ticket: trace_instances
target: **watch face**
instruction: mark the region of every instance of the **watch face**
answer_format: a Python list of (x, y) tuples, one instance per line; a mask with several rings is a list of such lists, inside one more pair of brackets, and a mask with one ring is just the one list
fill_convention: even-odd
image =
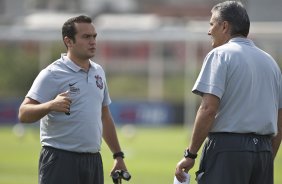
[(188, 149), (184, 151), (184, 157), (187, 158), (195, 159), (197, 156), (197, 154), (194, 154), (190, 153)]
[(186, 159), (189, 155), (188, 150), (185, 150), (184, 152), (184, 156)]

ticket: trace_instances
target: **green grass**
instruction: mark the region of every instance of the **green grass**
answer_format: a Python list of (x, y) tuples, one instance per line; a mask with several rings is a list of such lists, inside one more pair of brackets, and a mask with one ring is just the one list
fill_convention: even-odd
[[(137, 128), (134, 133), (131, 129), (126, 129), (118, 128), (118, 134), (121, 144), (126, 155), (126, 163), (129, 170), (132, 175), (132, 181), (123, 183), (142, 184), (172, 184), (173, 182), (174, 172), (176, 164), (182, 157), (183, 151), (187, 144), (187, 139), (190, 135), (190, 131), (188, 128), (178, 127), (170, 127), (168, 128)], [(37, 184), (37, 173), (38, 159), (40, 150), (39, 133), (37, 128), (27, 127), (24, 137), (17, 137), (12, 131), (11, 127), (2, 127), (0, 129), (0, 184)], [(112, 184), (111, 178), (108, 176), (113, 163), (112, 155), (107, 147), (104, 142), (101, 150), (103, 157), (105, 177), (105, 184)], [(282, 183), (282, 176), (278, 174), (282, 173), (282, 151), (280, 150), (275, 161), (275, 184)], [(197, 184), (194, 180), (194, 174), (198, 166), (199, 159), (197, 159), (196, 164), (191, 171), (192, 177), (191, 184)]]

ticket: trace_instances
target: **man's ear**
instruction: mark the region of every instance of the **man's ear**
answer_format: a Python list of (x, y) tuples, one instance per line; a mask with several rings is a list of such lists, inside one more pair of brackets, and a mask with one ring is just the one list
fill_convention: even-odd
[(72, 43), (72, 41), (69, 37), (65, 36), (63, 40), (65, 44), (67, 47), (71, 47)]
[(222, 24), (223, 33), (229, 33), (230, 31), (230, 26), (231, 26), (228, 21), (223, 21)]

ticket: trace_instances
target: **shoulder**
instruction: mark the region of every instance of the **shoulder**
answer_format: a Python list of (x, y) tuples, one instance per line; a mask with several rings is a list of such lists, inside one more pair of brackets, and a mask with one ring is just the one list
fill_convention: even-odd
[(95, 71), (103, 75), (104, 77), (105, 73), (105, 72), (102, 66), (99, 64), (91, 60), (90, 61), (91, 66), (95, 69)]
[(63, 70), (61, 69), (65, 68), (66, 65), (62, 59), (61, 58), (56, 60), (48, 66), (45, 68), (47, 69), (51, 72), (57, 71), (59, 70)]
[(206, 56), (205, 61), (210, 61), (217, 60), (217, 61), (221, 60), (224, 55), (227, 55), (225, 54), (229, 52), (223, 47), (225, 46), (219, 46), (219, 47), (212, 49)]
[(213, 61), (216, 60), (218, 62), (227, 62), (232, 60), (233, 58), (234, 60), (234, 56), (236, 57), (242, 53), (242, 50), (233, 43), (228, 42), (228, 43), (222, 45), (211, 50), (207, 55), (205, 59), (205, 60), (209, 60)]
[(58, 67), (56, 65), (57, 61), (55, 61), (49, 65), (41, 70), (38, 75), (37, 77), (37, 81), (47, 81), (45, 80), (51, 81), (52, 79), (52, 81), (56, 79), (56, 71), (58, 71)]
[(49, 73), (47, 74), (54, 78), (62, 77), (62, 75), (68, 75), (71, 71), (72, 73), (71, 67), (67, 65), (66, 61), (62, 60), (63, 59), (59, 59), (55, 61), (49, 65), (44, 69), (46, 73)]
[(102, 66), (95, 62), (91, 60), (90, 61), (91, 66), (95, 68), (96, 69), (103, 70)]

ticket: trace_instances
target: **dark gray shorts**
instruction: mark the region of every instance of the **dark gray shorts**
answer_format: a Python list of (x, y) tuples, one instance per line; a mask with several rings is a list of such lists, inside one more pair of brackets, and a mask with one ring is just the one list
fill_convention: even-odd
[(196, 179), (199, 184), (273, 184), (273, 158), (271, 142), (271, 136), (263, 136), (252, 134), (219, 133), (214, 133), (209, 135), (208, 139), (205, 143), (202, 154), (199, 171), (196, 172)]
[(100, 153), (78, 153), (61, 150), (50, 147), (43, 147), (41, 151), (39, 163), (39, 184), (104, 184), (103, 167), (102, 163), (102, 159)]

